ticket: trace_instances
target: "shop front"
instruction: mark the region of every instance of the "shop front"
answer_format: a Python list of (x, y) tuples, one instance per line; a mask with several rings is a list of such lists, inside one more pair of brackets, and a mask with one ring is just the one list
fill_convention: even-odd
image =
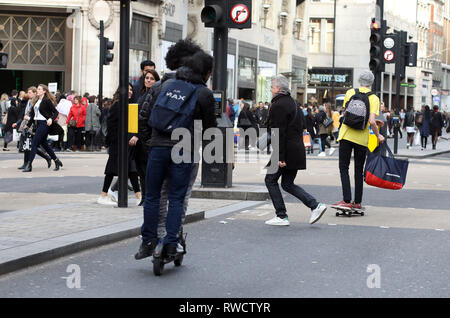
[(3, 51), (9, 55), (8, 68), (0, 70), (0, 91), (10, 93), (12, 89), (23, 90), (30, 86), (35, 86), (39, 84), (57, 83), (57, 89), (68, 89), (71, 84), (71, 69), (72, 39), (71, 32), (67, 32), (66, 21), (69, 14), (65, 11), (54, 9), (47, 12), (41, 8), (22, 8), (20, 13), (7, 7), (2, 7), (0, 11), (0, 40), (4, 46)]
[(255, 101), (256, 97), (256, 87), (257, 79), (256, 75), (257, 69), (257, 46), (243, 41), (239, 41), (238, 71), (238, 88), (237, 95), (239, 99), (242, 98), (248, 101)]
[(309, 87), (307, 99), (309, 103), (318, 105), (329, 102), (333, 104), (335, 103), (335, 99), (337, 95), (345, 94), (347, 90), (353, 87), (353, 69), (347, 68), (335, 68), (334, 75), (334, 96), (333, 93), (333, 68), (312, 68), (308, 70), (308, 87)]

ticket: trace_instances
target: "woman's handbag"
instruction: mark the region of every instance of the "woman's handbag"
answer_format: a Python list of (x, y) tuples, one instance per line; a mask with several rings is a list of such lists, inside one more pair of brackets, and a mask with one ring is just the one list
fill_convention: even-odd
[(6, 113), (2, 120), (2, 124), (4, 127), (7, 123), (7, 120), (8, 114)]
[(245, 117), (242, 117), (241, 120), (238, 121), (238, 127), (248, 127), (252, 126), (252, 124), (248, 117), (247, 113), (244, 110), (244, 113)]
[(383, 143), (380, 147), (385, 147), (388, 153), (387, 157), (383, 156), (381, 151), (374, 153), (369, 153), (367, 159), (364, 171), (365, 182), (369, 185), (384, 189), (399, 190), (405, 185), (407, 172), (409, 163), (408, 160), (401, 160), (395, 158), (387, 144)]
[(77, 119), (70, 119), (69, 122), (68, 126), (74, 128), (76, 128), (79, 115), (79, 114), (81, 107), (80, 107), (77, 113)]
[(322, 124), (327, 128), (335, 122), (331, 119), (332, 118), (326, 117), (323, 122)]

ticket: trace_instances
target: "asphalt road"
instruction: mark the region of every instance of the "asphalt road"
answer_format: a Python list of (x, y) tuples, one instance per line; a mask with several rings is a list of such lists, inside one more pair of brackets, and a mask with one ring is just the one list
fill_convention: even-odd
[[(5, 276), (0, 279), (0, 298), (19, 297), (144, 297), (237, 298), (334, 297), (352, 298), (363, 297), (450, 297), (450, 272), (448, 252), (450, 248), (450, 232), (444, 231), (404, 229), (316, 224), (293, 223), (288, 227), (268, 227), (261, 221), (236, 219), (224, 224), (220, 222), (225, 216), (186, 225), (185, 230), (188, 234), (188, 252), (181, 267), (176, 268), (171, 264), (166, 265), (163, 275), (159, 277), (154, 276), (150, 259), (136, 261), (133, 257), (139, 243), (139, 238), (127, 240), (67, 257)], [(66, 272), (72, 263), (80, 267), (80, 288), (70, 284), (73, 271)]]

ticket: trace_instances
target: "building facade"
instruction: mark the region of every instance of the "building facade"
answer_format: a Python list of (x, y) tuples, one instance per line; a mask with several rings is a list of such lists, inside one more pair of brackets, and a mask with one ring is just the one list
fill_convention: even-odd
[[(305, 17), (307, 1), (293, 0), (274, 1), (262, 0), (254, 0), (252, 4), (252, 28), (244, 30), (229, 29), (228, 58), (228, 79), (227, 98), (243, 98), (248, 101), (263, 102), (270, 102), (272, 97), (270, 92), (271, 78), (277, 74), (282, 73), (290, 79), (294, 98), (303, 103), (306, 97), (307, 52)], [(190, 0), (188, 18), (188, 36), (203, 46), (205, 50), (213, 53), (213, 29), (204, 27), (200, 19), (200, 14), (204, 4), (204, 0)]]
[[(0, 40), (4, 45), (4, 51), (9, 54), (8, 68), (0, 71), (2, 75), (1, 91), (10, 92), (12, 88), (23, 89), (39, 83), (57, 83), (59, 90), (66, 91), (72, 89), (81, 94), (87, 92), (97, 95), (99, 82), (99, 21), (103, 19), (105, 27), (104, 35), (114, 42), (114, 60), (109, 66), (104, 66), (103, 91), (105, 96), (111, 97), (118, 86), (120, 34), (120, 6), (118, 1), (88, 0), (75, 0), (71, 1), (59, 0), (0, 0)], [(188, 0), (142, 0), (132, 3), (131, 9), (132, 15), (130, 23), (130, 82), (140, 77), (140, 62), (145, 59), (152, 59), (156, 63), (158, 71), (164, 71), (165, 66), (163, 56), (171, 44), (187, 36), (187, 8)]]

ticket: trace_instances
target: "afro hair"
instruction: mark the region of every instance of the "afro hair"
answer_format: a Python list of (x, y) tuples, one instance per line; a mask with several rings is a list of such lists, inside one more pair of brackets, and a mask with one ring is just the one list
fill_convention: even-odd
[(196, 43), (189, 39), (184, 39), (186, 40), (181, 40), (176, 43), (170, 47), (165, 58), (166, 65), (169, 69), (173, 71), (184, 65), (186, 59), (198, 52), (202, 50)]

